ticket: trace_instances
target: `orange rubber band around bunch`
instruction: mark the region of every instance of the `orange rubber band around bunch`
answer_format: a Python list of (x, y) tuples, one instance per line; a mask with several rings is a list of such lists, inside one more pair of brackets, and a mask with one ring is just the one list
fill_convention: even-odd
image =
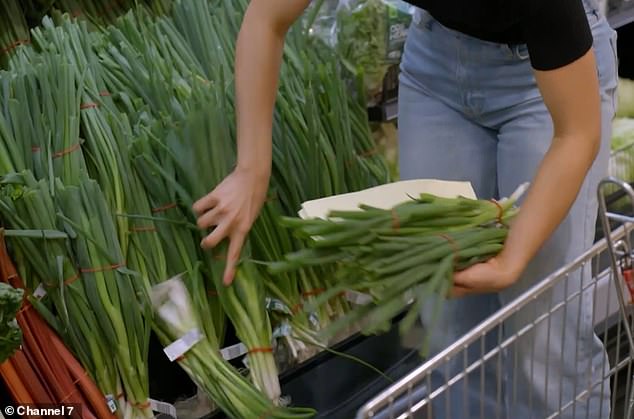
[(494, 199), (491, 199), (490, 202), (494, 204), (497, 208), (498, 209), (497, 222), (502, 225), (505, 225), (503, 221), (504, 209), (498, 201)]
[(150, 407), (151, 406), (151, 402), (148, 400), (142, 403), (131, 403), (133, 407), (135, 407), (141, 409), (146, 409)]
[(131, 227), (129, 231), (133, 233), (152, 232), (157, 232), (157, 231), (156, 227)]
[(392, 228), (395, 230), (399, 230), (400, 228), (401, 223), (400, 222), (397, 211), (394, 209), (391, 210), (392, 222)]
[(33, 146), (32, 145), (31, 150), (33, 153), (37, 153), (37, 152), (41, 151), (41, 147), (37, 146)]
[(303, 303), (301, 301), (290, 308), (292, 316), (297, 314), (301, 311), (303, 307)]
[(104, 91), (99, 92), (99, 96), (102, 97), (108, 97), (112, 96), (110, 92), (104, 90)]
[(80, 105), (80, 110), (93, 109), (98, 108), (99, 106), (97, 103), (93, 102), (89, 102)]
[(322, 294), (327, 291), (323, 288), (317, 288), (317, 289), (306, 291), (302, 293), (302, 297), (304, 297), (305, 298), (318, 296)]
[(151, 209), (151, 212), (154, 213), (160, 213), (177, 207), (177, 204), (175, 203), (171, 203), (163, 206)]
[(100, 267), (94, 268), (84, 268), (80, 269), (81, 274), (82, 273), (96, 273), (113, 271), (121, 268), (127, 265), (126, 264), (125, 262), (123, 263), (115, 264), (107, 266)]
[(68, 286), (69, 285), (70, 285), (76, 281), (80, 278), (80, 274), (77, 274), (69, 278), (64, 281), (64, 285)]
[(81, 147), (81, 143), (77, 143), (72, 146), (64, 150), (57, 152), (53, 153), (53, 158), (59, 158), (63, 157), (68, 154), (72, 153), (80, 149)]
[(254, 348), (249, 350), (248, 353), (249, 354), (264, 353), (273, 353), (273, 348), (271, 347), (262, 347), (260, 348)]
[(8, 53), (12, 51), (16, 48), (22, 45), (26, 45), (30, 44), (30, 40), (26, 39), (22, 39), (24, 40), (18, 40), (9, 45), (1, 50), (0, 49), (0, 53)]

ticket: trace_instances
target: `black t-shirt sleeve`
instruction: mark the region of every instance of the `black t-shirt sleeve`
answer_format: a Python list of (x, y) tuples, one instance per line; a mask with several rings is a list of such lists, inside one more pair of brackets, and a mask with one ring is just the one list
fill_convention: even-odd
[(529, 0), (531, 10), (526, 15), (522, 26), (533, 68), (544, 71), (556, 69), (571, 63), (580, 58), (591, 48), (593, 41), (592, 35), (584, 7), (581, 0)]

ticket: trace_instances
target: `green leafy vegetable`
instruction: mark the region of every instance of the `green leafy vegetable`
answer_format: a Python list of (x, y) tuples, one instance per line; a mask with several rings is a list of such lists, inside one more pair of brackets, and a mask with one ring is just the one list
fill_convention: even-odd
[(15, 318), (22, 302), (23, 294), (22, 290), (16, 289), (5, 283), (0, 283), (0, 363), (4, 362), (17, 350), (21, 343), (22, 339), (22, 334)]

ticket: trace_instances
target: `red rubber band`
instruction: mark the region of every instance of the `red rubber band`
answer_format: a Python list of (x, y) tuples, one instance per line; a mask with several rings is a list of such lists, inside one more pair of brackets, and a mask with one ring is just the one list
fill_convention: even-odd
[(30, 40), (26, 39), (22, 39), (24, 40), (18, 40), (9, 45), (1, 50), (0, 53), (5, 54), (3, 53), (8, 53), (10, 52), (21, 45), (26, 45), (30, 44)]
[(32, 152), (35, 153), (40, 151), (41, 149), (41, 147), (37, 146), (32, 146), (31, 149)]
[(494, 204), (497, 208), (498, 209), (497, 222), (500, 224), (504, 224), (503, 221), (504, 209), (498, 201), (494, 199), (491, 199), (490, 202)]
[(302, 297), (306, 298), (311, 297), (318, 296), (326, 291), (324, 288), (317, 288), (319, 289), (310, 290), (302, 293)]
[(80, 269), (81, 274), (82, 273), (95, 273), (112, 271), (116, 270), (125, 266), (125, 263), (117, 264), (102, 267), (92, 268), (86, 268)]
[(271, 347), (264, 347), (260, 348), (254, 348), (248, 351), (248, 354), (265, 353), (273, 353), (273, 348)]
[(129, 231), (133, 233), (146, 232), (155, 232), (157, 231), (156, 227), (131, 227)]
[(60, 158), (66, 155), (76, 151), (80, 149), (81, 148), (81, 144), (80, 143), (76, 143), (76, 144), (64, 150), (57, 152), (53, 153), (53, 158)]
[(160, 207), (151, 209), (151, 212), (154, 213), (158, 213), (166, 211), (177, 207), (177, 204), (175, 203), (171, 203)]
[(395, 230), (399, 230), (400, 228), (400, 219), (399, 219), (397, 211), (394, 209), (391, 210), (392, 220), (392, 228)]
[(108, 97), (112, 96), (110, 92), (106, 91), (101, 91), (100, 93), (99, 91), (99, 96), (104, 97)]
[(133, 407), (135, 407), (141, 409), (146, 409), (150, 407), (151, 406), (151, 402), (148, 400), (142, 403), (131, 403)]
[(215, 290), (208, 290), (207, 292), (207, 296), (211, 297), (215, 297), (219, 296), (219, 293)]
[(85, 103), (81, 105), (80, 106), (80, 110), (82, 110), (98, 108), (99, 106), (98, 104), (93, 102), (88, 102), (90, 103)]
[(290, 308), (292, 314), (295, 315), (299, 313), (302, 309), (303, 307), (303, 303), (300, 302), (300, 303), (295, 304), (294, 306)]
[(79, 274), (74, 275), (74, 276), (69, 278), (64, 281), (64, 285), (68, 286), (69, 285), (70, 285), (80, 278), (80, 276)]

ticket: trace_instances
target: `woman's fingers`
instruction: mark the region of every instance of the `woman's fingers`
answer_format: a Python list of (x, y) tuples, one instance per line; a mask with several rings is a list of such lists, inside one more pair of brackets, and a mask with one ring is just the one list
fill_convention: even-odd
[(200, 215), (197, 221), (197, 224), (200, 229), (208, 229), (217, 226), (221, 223), (222, 219), (222, 214), (223, 210), (220, 206), (216, 206), (211, 209)]
[(223, 283), (228, 286), (233, 282), (235, 275), (235, 267), (239, 260), (242, 248), (246, 238), (246, 234), (239, 229), (235, 229), (233, 234), (231, 235), (229, 247), (227, 255), (227, 261), (223, 279)]
[(217, 246), (223, 240), (229, 236), (229, 232), (231, 225), (231, 223), (227, 221), (223, 221), (208, 235), (202, 240), (201, 245), (205, 249), (211, 249)]
[(212, 209), (218, 205), (219, 199), (217, 198), (214, 190), (200, 199), (194, 203), (193, 208), (195, 214), (199, 216)]

